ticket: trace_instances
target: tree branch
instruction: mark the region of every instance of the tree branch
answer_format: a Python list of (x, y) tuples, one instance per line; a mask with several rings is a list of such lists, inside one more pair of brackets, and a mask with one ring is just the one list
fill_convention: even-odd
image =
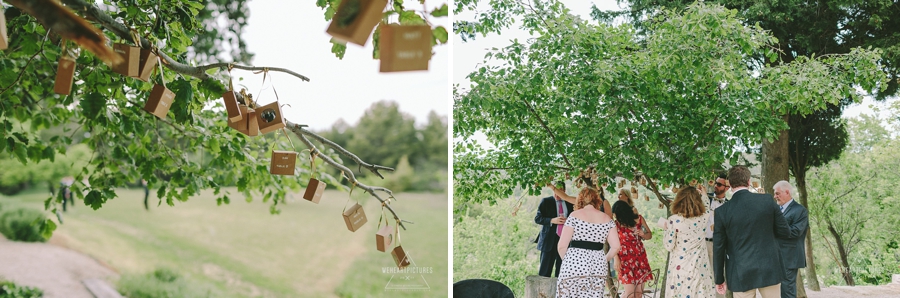
[[(401, 219), (392, 208), (390, 204), (379, 196), (375, 191), (381, 191), (387, 193), (390, 198), (394, 198), (392, 191), (383, 187), (375, 187), (366, 185), (358, 181), (352, 171), (345, 166), (335, 161), (326, 155), (322, 154), (317, 155), (325, 161), (325, 162), (343, 172), (350, 183), (362, 189), (380, 201), (392, 214), (398, 223), (399, 226), (406, 230), (406, 228), (402, 222), (413, 223), (409, 221)], [(321, 153), (310, 140), (306, 136), (301, 126), (297, 124), (285, 121), (287, 128), (291, 130), (310, 150), (310, 154)]]
[(356, 155), (330, 140), (316, 134), (304, 128), (300, 127), (294, 133), (300, 133), (306, 136), (308, 136), (334, 149), (340, 153), (350, 158), (362, 167), (367, 169), (377, 175), (381, 178), (384, 179), (381, 173), (377, 172), (380, 170), (384, 170), (393, 172), (395, 169), (379, 165), (370, 164), (365, 162)]
[[(288, 73), (305, 81), (309, 81), (308, 77), (302, 75), (287, 69), (274, 67), (258, 67), (238, 65), (226, 62), (216, 63), (200, 66), (193, 66), (181, 63), (173, 59), (161, 51), (157, 50), (156, 53), (162, 60), (164, 66), (178, 73), (194, 77), (203, 80), (211, 78), (205, 71), (209, 69), (226, 67), (230, 66), (234, 68), (253, 71), (258, 71), (267, 70)], [(132, 38), (130, 29), (123, 24), (115, 20), (111, 16), (94, 5), (82, 0), (61, 0), (65, 5), (73, 10), (81, 13), (86, 17), (95, 21), (121, 38), (127, 40), (131, 40)], [(153, 43), (140, 36), (139, 46), (144, 49), (149, 49), (154, 47)]]
[[(539, 115), (538, 115), (533, 107), (526, 99), (522, 98), (523, 104), (524, 102), (526, 106), (539, 123), (547, 132), (553, 140), (554, 142), (561, 146), (555, 135), (545, 123)], [(567, 165), (571, 168), (573, 168), (573, 166), (568, 159), (565, 153), (560, 153)]]

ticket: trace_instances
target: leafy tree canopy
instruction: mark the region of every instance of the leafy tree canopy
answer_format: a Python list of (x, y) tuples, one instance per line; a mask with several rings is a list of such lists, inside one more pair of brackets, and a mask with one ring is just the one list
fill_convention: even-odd
[[(526, 8), (494, 3), (494, 11), (511, 11), (523, 16), (522, 28), (539, 34), (526, 42), (513, 41), (511, 45), (485, 54), (490, 61), (468, 76), (473, 86), (454, 89), (454, 139), (455, 195), (462, 200), (479, 201), (508, 196), (517, 184), (535, 193), (553, 177), (573, 176), (591, 165), (607, 175), (643, 173), (654, 190), (661, 186), (652, 182), (675, 183), (707, 178), (727, 160), (736, 161), (741, 149), (775, 137), (787, 124), (777, 116), (793, 110), (805, 115), (846, 98), (861, 99), (857, 89), (876, 90), (885, 79), (877, 64), (880, 51), (856, 49), (845, 55), (830, 55), (813, 58), (800, 57), (790, 62), (779, 61), (775, 38), (757, 26), (746, 26), (737, 17), (737, 12), (718, 5), (695, 3), (683, 11), (667, 11), (654, 17), (642, 35), (631, 25), (594, 24), (573, 16), (557, 0)], [(493, 14), (481, 14), (476, 28), (499, 29)], [(483, 133), (496, 148), (485, 148), (471, 137), (477, 132)], [(454, 26), (459, 28), (472, 25), (461, 19)], [(465, 9), (470, 2), (462, 1), (456, 9)], [(456, 33), (465, 35), (471, 33), (465, 29)], [(668, 203), (657, 190), (659, 200)]]

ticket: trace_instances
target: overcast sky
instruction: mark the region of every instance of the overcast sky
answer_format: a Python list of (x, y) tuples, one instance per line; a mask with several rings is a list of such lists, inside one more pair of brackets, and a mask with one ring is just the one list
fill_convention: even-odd
[[(449, 81), (449, 45), (436, 46), (428, 71), (379, 74), (379, 61), (372, 59), (372, 42), (370, 38), (365, 47), (349, 43), (343, 60), (339, 60), (331, 52), (330, 36), (325, 31), (329, 23), (324, 20), (324, 11), (315, 5), (315, 1), (249, 1), (250, 17), (243, 36), (250, 52), (254, 53), (253, 66), (267, 66), (287, 68), (311, 78), (309, 83), (287, 74), (271, 72), (275, 88), (282, 104), (291, 104), (284, 107), (285, 118), (293, 122), (306, 124), (315, 129), (325, 129), (341, 118), (353, 125), (372, 104), (383, 99), (397, 101), (401, 111), (411, 114), (420, 124), (426, 122), (428, 113), (433, 110), (441, 115), (449, 115), (450, 86)], [(234, 69), (235, 76), (245, 78), (241, 82), (235, 81), (236, 86), (241, 83), (264, 105), (276, 100), (270, 88), (260, 93), (263, 75)], [(443, 25), (449, 30), (449, 17), (429, 19), (434, 26)], [(429, 10), (438, 6), (438, 1), (425, 1)], [(417, 4), (414, 9), (422, 10)]]
[[(511, 45), (511, 40), (516, 39), (524, 43), (530, 36), (526, 31), (518, 29), (518, 24), (511, 28), (504, 30), (502, 35), (493, 34), (486, 37), (478, 35), (475, 40), (464, 41), (457, 35), (453, 36), (453, 78), (454, 84), (458, 84), (460, 88), (467, 89), (471, 84), (465, 77), (470, 73), (476, 70), (484, 60), (484, 56), (488, 49), (495, 47), (499, 48)], [(621, 10), (615, 0), (593, 1), (563, 0), (562, 2), (575, 14), (587, 20), (591, 20), (590, 13), (592, 4), (596, 4), (601, 10)], [(861, 113), (867, 113), (872, 114), (871, 106), (887, 107), (887, 103), (878, 103), (866, 98), (861, 104), (854, 104), (845, 109), (843, 117), (845, 118), (857, 116)], [(470, 12), (454, 16), (458, 20), (473, 20), (474, 14)]]

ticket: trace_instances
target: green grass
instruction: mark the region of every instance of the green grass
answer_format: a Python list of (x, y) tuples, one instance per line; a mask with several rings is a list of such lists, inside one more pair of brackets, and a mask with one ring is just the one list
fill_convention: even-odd
[[(212, 193), (205, 193), (173, 207), (163, 204), (157, 208), (152, 194), (150, 212), (143, 210), (143, 190), (121, 189), (118, 196), (96, 212), (76, 200), (76, 207), (68, 210), (50, 242), (59, 243), (92, 256), (124, 274), (145, 274), (161, 267), (167, 267), (199, 282), (212, 284), (233, 297), (259, 296), (268, 297), (368, 297), (397, 296), (398, 292), (386, 292), (384, 288), (393, 275), (382, 273), (382, 267), (392, 267), (395, 263), (389, 254), (375, 250), (374, 235), (380, 206), (375, 199), (356, 191), (352, 198), (362, 203), (369, 221), (355, 233), (346, 229), (341, 213), (349, 194), (342, 192), (327, 192), (318, 205), (303, 200), (299, 194), (289, 198), (280, 215), (270, 215), (269, 204), (257, 200), (248, 204), (232, 190), (233, 196), (231, 205), (216, 206)], [(416, 222), (401, 233), (404, 248), (412, 253), (418, 267), (433, 267), (433, 272), (424, 276), (432, 290), (423, 295), (431, 297), (445, 296), (447, 292), (447, 232), (447, 194), (399, 194), (393, 208), (404, 218)], [(6, 208), (21, 206), (43, 208), (43, 202), (48, 196), (45, 191), (34, 190), (12, 197), (0, 197), (0, 203)], [(421, 297), (422, 292), (407, 295)]]

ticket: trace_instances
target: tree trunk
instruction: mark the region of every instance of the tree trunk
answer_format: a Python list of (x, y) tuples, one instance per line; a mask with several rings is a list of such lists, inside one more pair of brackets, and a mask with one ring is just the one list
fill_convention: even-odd
[(797, 280), (796, 287), (797, 285), (796, 293), (796, 297), (799, 298), (808, 298), (808, 296), (805, 291), (804, 283), (801, 270), (798, 270), (797, 275), (796, 282)]
[(844, 247), (841, 236), (837, 232), (833, 226), (830, 221), (827, 221), (829, 231), (835, 239), (836, 244), (840, 258), (842, 268), (841, 269), (842, 276), (848, 286), (855, 286), (852, 275), (847, 256), (848, 255)]
[[(811, 237), (811, 232), (808, 228), (805, 239), (806, 260), (807, 259), (806, 275), (809, 279), (809, 286), (812, 291), (821, 291), (816, 272), (816, 266), (814, 261), (813, 248)], [(805, 177), (805, 171), (796, 173), (796, 182), (800, 198), (799, 197), (801, 205), (809, 209), (808, 200), (808, 195)]]
[(525, 298), (549, 298), (556, 297), (557, 291), (556, 287), (557, 285), (557, 278), (549, 277), (545, 277), (537, 275), (526, 276), (526, 287), (524, 295)]
[[(667, 252), (667, 256), (664, 270), (662, 270), (662, 274), (663, 274), (662, 278), (660, 281), (661, 285), (661, 289), (660, 293), (658, 297), (666, 297), (665, 292), (666, 294), (666, 283), (668, 268), (669, 263), (671, 255), (671, 252)], [(671, 210), (670, 208), (666, 208), (666, 212), (667, 218), (673, 214), (671, 214)]]
[[(767, 194), (772, 190), (775, 183), (782, 180), (788, 181), (790, 177), (789, 168), (789, 130), (786, 129), (781, 131), (776, 139), (771, 142), (765, 139), (762, 140), (762, 153), (761, 182)], [(789, 119), (789, 115), (785, 115), (781, 117), (786, 123)]]

